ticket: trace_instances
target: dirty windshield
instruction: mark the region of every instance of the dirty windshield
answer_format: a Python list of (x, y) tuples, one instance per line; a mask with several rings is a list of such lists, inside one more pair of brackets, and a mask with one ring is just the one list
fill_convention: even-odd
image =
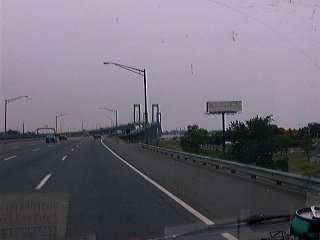
[(31, 240), (172, 239), (258, 240), (263, 239), (319, 239), (320, 225), (320, 0), (53, 0), (2, 0), (0, 4), (0, 54), (1, 58), (0, 73), (0, 240)]

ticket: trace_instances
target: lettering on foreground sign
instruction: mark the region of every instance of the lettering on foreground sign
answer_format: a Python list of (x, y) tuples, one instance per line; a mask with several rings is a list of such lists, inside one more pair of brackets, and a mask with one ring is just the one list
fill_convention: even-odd
[(11, 194), (0, 194), (0, 231), (2, 239), (33, 239), (42, 240), (46, 239), (53, 240), (66, 239), (67, 214), (68, 212), (68, 194), (44, 193), (15, 193)]

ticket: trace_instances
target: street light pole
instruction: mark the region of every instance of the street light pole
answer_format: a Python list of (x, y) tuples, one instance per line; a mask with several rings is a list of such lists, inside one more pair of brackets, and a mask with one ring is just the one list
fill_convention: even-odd
[(8, 101), (9, 100), (5, 99), (5, 112), (4, 116), (5, 114), (4, 118), (5, 117), (4, 123), (4, 127), (5, 137), (7, 134), (7, 129), (6, 131), (7, 127), (7, 107)]
[(139, 75), (144, 77), (144, 95), (145, 111), (144, 116), (145, 114), (145, 123), (148, 124), (148, 113), (147, 96), (147, 76), (146, 69), (143, 69), (143, 70), (135, 68), (121, 64), (109, 62), (105, 62), (102, 64), (110, 65), (114, 65), (116, 66), (132, 72)]
[(116, 119), (115, 118), (116, 122), (116, 128), (118, 125), (118, 111), (116, 109), (115, 113)]
[(55, 125), (56, 135), (58, 131), (58, 116), (56, 116), (55, 119)]
[(116, 128), (118, 125), (118, 111), (116, 109), (112, 109), (101, 107), (99, 109), (107, 110), (115, 113), (115, 114)]
[(4, 118), (5, 116), (4, 123), (4, 132), (6, 136), (7, 134), (7, 109), (8, 109), (7, 105), (11, 102), (18, 100), (22, 98), (26, 98), (29, 96), (20, 96), (15, 98), (9, 99), (5, 99), (5, 109)]
[(147, 105), (148, 107), (147, 102), (147, 75), (146, 70), (145, 68), (143, 72), (144, 74), (143, 73), (144, 81), (144, 94), (145, 98), (144, 96), (145, 105), (144, 103), (145, 107), (145, 120), (147, 124), (148, 122), (148, 114)]
[(66, 113), (62, 114), (60, 114), (56, 115), (55, 119), (55, 123), (56, 135), (58, 132), (58, 118), (64, 116), (66, 116), (68, 114)]

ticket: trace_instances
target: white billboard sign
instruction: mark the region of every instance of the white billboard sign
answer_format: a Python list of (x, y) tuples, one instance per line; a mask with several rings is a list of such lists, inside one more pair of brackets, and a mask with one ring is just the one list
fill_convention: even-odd
[(208, 114), (212, 114), (229, 113), (236, 113), (242, 111), (242, 101), (208, 101), (206, 104), (206, 110)]

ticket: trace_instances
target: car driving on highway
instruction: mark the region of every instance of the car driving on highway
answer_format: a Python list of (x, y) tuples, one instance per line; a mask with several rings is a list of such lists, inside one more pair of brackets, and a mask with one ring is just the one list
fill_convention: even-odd
[(96, 139), (101, 139), (101, 134), (93, 134), (93, 138)]
[(59, 138), (60, 141), (64, 140), (68, 140), (67, 135), (63, 134), (64, 135), (60, 135)]
[(58, 140), (56, 136), (54, 135), (47, 135), (46, 138), (46, 143), (57, 143)]

